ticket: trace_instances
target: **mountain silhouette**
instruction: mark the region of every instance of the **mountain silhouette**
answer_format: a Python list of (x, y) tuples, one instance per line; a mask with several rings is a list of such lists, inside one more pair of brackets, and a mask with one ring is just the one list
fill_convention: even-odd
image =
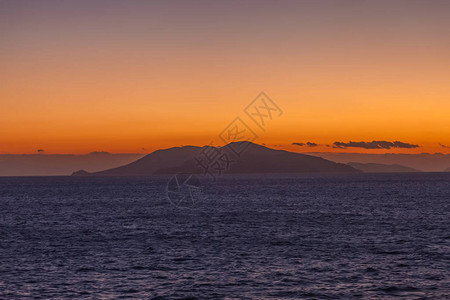
[(346, 164), (351, 162), (366, 163), (373, 163), (389, 165), (396, 164), (413, 168), (425, 172), (441, 172), (445, 169), (450, 166), (450, 154), (436, 153), (431, 154), (429, 153), (409, 154), (405, 153), (370, 153), (326, 152), (310, 152), (305, 154), (317, 156), (332, 161)]
[[(249, 142), (234, 142), (220, 148), (221, 153), (226, 153), (229, 161), (228, 168), (222, 173), (231, 174), (300, 173), (320, 172), (327, 173), (343, 172), (344, 173), (358, 173), (360, 171), (348, 165), (337, 163), (318, 157), (280, 150), (276, 150)], [(195, 158), (202, 158), (202, 153), (211, 153), (216, 149), (209, 146), (200, 147), (192, 146), (185, 146), (183, 147), (177, 147), (155, 151), (132, 163), (120, 167), (93, 173), (89, 173), (82, 170), (76, 172), (71, 175), (76, 176), (146, 176), (158, 174), (173, 174), (185, 172), (192, 173), (203, 173), (202, 169), (198, 167)], [(239, 157), (232, 155), (236, 149), (244, 149)]]
[(356, 169), (366, 173), (385, 173), (406, 172), (421, 172), (420, 170), (397, 164), (393, 164), (389, 165), (387, 164), (369, 163), (365, 163), (349, 162), (348, 165)]

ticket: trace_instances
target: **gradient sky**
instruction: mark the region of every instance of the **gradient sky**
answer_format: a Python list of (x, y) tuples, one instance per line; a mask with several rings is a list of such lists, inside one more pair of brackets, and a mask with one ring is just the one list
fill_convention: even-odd
[[(149, 152), (155, 149), (188, 144), (205, 145), (215, 138), (261, 91), (265, 91), (285, 112), (281, 118), (272, 121), (257, 142), (295, 151), (341, 151), (377, 153), (394, 152), (414, 153), (427, 152), (450, 153), (450, 149), (439, 145), (450, 145), (450, 1), (338, 1), (110, 1), (40, 1), (2, 0), (0, 4), (0, 153), (34, 153), (41, 148), (47, 153), (85, 153), (93, 151), (128, 152)], [(368, 150), (356, 148), (338, 149), (324, 146), (337, 141), (343, 142), (372, 140), (399, 141), (421, 145), (414, 149)], [(304, 143), (309, 141), (322, 145), (315, 148), (292, 146), (293, 142)]]

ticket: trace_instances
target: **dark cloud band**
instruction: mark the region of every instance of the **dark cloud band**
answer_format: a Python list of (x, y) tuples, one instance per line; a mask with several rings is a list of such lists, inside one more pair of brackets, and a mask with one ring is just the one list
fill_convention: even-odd
[(295, 142), (293, 143), (292, 144), (292, 145), (301, 146), (316, 147), (318, 146), (318, 144), (313, 142), (301, 143)]
[(383, 141), (361, 142), (353, 142), (351, 141), (347, 143), (341, 142), (334, 142), (333, 147), (336, 148), (343, 148), (341, 149), (349, 148), (353, 148), (376, 149), (384, 149), (399, 148), (410, 149), (417, 148), (420, 146), (419, 145), (401, 142), (399, 141), (391, 142), (387, 141)]

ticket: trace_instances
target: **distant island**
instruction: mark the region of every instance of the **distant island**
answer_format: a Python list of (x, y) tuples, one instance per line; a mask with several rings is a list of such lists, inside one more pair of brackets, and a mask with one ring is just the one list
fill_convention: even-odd
[[(249, 142), (235, 142), (222, 147), (221, 150), (225, 153), (232, 153), (232, 150), (238, 148), (240, 149), (245, 148), (240, 158), (232, 157), (234, 162), (229, 164), (225, 174), (254, 174), (277, 173), (355, 173), (362, 172), (349, 165), (334, 162), (318, 157), (282, 150), (277, 150)], [(133, 162), (123, 166), (102, 171), (90, 173), (83, 170), (78, 171), (72, 174), (72, 176), (148, 176), (158, 174), (172, 174), (184, 172), (195, 173), (201, 173), (204, 171), (197, 166), (194, 158), (200, 156), (201, 150), (205, 153), (212, 150), (210, 146), (199, 147), (195, 146), (185, 146), (159, 150), (155, 151)]]
[(450, 167), (450, 154), (436, 153), (431, 154), (427, 153), (412, 154), (406, 153), (362, 153), (340, 152), (310, 152), (305, 154), (321, 157), (328, 160), (345, 164), (353, 162), (362, 163), (372, 163), (388, 165), (401, 165), (425, 172), (442, 172), (448, 167)]
[(398, 173), (407, 172), (421, 172), (420, 170), (401, 165), (397, 164), (393, 164), (389, 165), (387, 164), (369, 163), (365, 163), (349, 162), (348, 165), (356, 169), (366, 173), (393, 173), (400, 172)]

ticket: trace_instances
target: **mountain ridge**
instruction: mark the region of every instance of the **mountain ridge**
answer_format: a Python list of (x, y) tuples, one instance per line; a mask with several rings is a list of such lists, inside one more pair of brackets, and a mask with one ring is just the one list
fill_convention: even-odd
[[(228, 153), (230, 157), (237, 148), (245, 148), (240, 158), (233, 157), (236, 163), (230, 163), (228, 169), (224, 173), (228, 174), (283, 173), (311, 173), (315, 172), (332, 173), (356, 173), (360, 172), (352, 167), (344, 164), (334, 162), (318, 157), (282, 150), (273, 149), (260, 145), (249, 142), (234, 142), (219, 148), (223, 153)], [(81, 170), (73, 173), (72, 176), (146, 176), (158, 174), (172, 174), (184, 172), (195, 173), (201, 173), (202, 171), (195, 163), (194, 158), (199, 156), (203, 151), (217, 149), (210, 146), (183, 146), (157, 150), (129, 164), (114, 168), (93, 173), (89, 173)]]

